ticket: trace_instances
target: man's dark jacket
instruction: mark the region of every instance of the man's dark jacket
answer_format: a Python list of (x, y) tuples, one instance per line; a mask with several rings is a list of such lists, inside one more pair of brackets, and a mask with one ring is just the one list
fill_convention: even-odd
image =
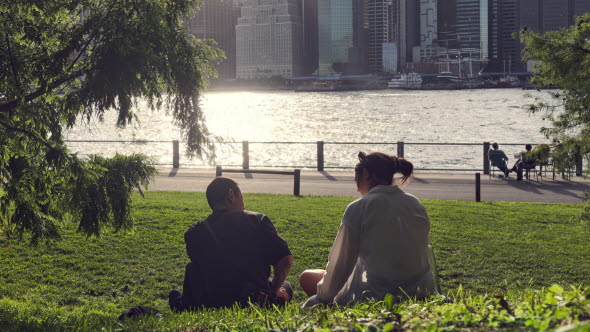
[(185, 233), (185, 241), (188, 255), (191, 260), (186, 271), (182, 304), (186, 309), (201, 307), (227, 307), (235, 303), (244, 304), (255, 294), (262, 292), (270, 295), (270, 267), (275, 265), (282, 258), (291, 254), (287, 244), (278, 234), (274, 226), (268, 217), (262, 214), (248, 211), (240, 211), (227, 209), (214, 212), (204, 220), (196, 223)]

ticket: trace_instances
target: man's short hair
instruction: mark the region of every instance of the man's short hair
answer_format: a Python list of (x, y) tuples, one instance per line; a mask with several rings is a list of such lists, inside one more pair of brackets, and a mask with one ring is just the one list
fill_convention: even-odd
[(224, 177), (216, 177), (208, 186), (206, 190), (206, 196), (209, 205), (213, 210), (217, 204), (225, 202), (228, 197), (229, 189), (232, 189), (235, 193), (240, 192), (237, 182), (232, 179)]
[(498, 149), (499, 147), (497, 143), (493, 143), (492, 146), (494, 149)]

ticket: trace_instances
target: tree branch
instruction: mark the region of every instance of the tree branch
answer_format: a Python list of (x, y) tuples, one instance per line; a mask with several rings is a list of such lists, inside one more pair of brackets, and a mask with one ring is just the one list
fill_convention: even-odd
[(86, 70), (80, 69), (67, 76), (58, 79), (51, 83), (42, 87), (30, 94), (20, 99), (13, 100), (9, 102), (0, 105), (0, 112), (10, 112), (15, 108), (25, 103), (32, 101), (50, 91), (58, 87), (63, 84), (81, 76), (82, 76)]
[(12, 131), (23, 133), (33, 139), (38, 141), (48, 148), (53, 149), (54, 147), (44, 139), (34, 133), (22, 128), (12, 126), (0, 120), (0, 125)]
[[(0, 113), (5, 112), (9, 112), (21, 105), (36, 99), (59, 86), (80, 76), (82, 76), (85, 70), (80, 69), (71, 74), (59, 79), (57, 79), (53, 82), (49, 84), (44, 84), (37, 90), (23, 98), (0, 104)], [(86, 51), (89, 46), (96, 36), (100, 28), (96, 28), (71, 64), (66, 72), (70, 71)], [(113, 1), (102, 16), (103, 17), (107, 17), (118, 2)], [(76, 48), (75, 46), (71, 45), (58, 52), (58, 54), (65, 54)]]

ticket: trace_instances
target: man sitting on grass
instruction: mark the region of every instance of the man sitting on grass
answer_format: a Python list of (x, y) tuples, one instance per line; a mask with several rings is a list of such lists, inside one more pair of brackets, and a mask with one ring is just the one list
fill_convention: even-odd
[[(184, 235), (188, 255), (191, 261), (186, 267), (183, 291), (173, 290), (169, 296), (169, 303), (172, 311), (181, 311), (197, 309), (201, 307), (210, 308), (228, 307), (235, 304), (246, 305), (250, 302), (260, 304), (281, 304), (290, 300), (292, 296), (292, 287), (285, 281), (293, 263), (293, 258), (287, 244), (279, 235), (268, 217), (260, 213), (245, 211), (243, 197), (237, 183), (231, 179), (217, 176), (207, 187), (206, 196), (213, 213), (203, 220), (192, 225)], [(273, 268), (273, 280), (269, 281), (271, 265)]]

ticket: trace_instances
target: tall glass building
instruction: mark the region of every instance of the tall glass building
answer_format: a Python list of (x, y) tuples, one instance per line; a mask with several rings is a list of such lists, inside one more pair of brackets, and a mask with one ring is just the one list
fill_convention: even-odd
[(590, 12), (590, 0), (520, 0), (518, 3), (519, 11), (520, 27), (526, 27), (536, 32), (545, 32), (557, 30), (567, 27), (575, 23), (576, 17), (586, 13)]
[(507, 70), (513, 72), (522, 70), (521, 53), (521, 44), (519, 40), (515, 35), (518, 34), (519, 28), (519, 0), (500, 0), (498, 6), (497, 14), (493, 16), (498, 20), (493, 24), (497, 25), (498, 35), (498, 43), (496, 48), (497, 50), (497, 54), (491, 54), (492, 57), (496, 57), (502, 61), (502, 65), (503, 69), (505, 62)]
[[(487, 48), (487, 33), (488, 29), (487, 20), (488, 0), (456, 0), (457, 12), (456, 18), (457, 26), (457, 32), (458, 46), (461, 48), (465, 48), (478, 49)], [(485, 36), (483, 40), (481, 36)]]
[(437, 26), (437, 40), (439, 45), (443, 47), (455, 49), (458, 48), (457, 41), (457, 17), (456, 4), (457, 0), (442, 0), (437, 7)]
[(199, 10), (194, 17), (187, 22), (186, 25), (190, 33), (201, 39), (214, 39), (217, 43), (217, 47), (224, 51), (226, 58), (223, 62), (217, 65), (216, 69), (220, 78), (225, 78), (230, 79), (236, 77), (236, 40), (235, 27), (237, 23), (239, 15), (239, 9), (232, 0), (204, 0)]
[(385, 0), (368, 0), (366, 3), (366, 15), (368, 30), (368, 62), (369, 72), (374, 73), (383, 72), (383, 44), (393, 40), (390, 38), (391, 28), (390, 6), (391, 1)]
[(360, 74), (366, 72), (365, 37), (365, 32), (363, 23), (364, 17), (364, 4), (362, 0), (318, 0), (318, 27), (319, 59), (319, 68), (318, 73), (321, 75), (344, 74)]
[(542, 32), (543, 29), (542, 24), (542, 4), (541, 0), (520, 0), (519, 7), (519, 28), (525, 27), (535, 32)]
[(302, 0), (302, 6), (301, 10), (303, 33), (303, 49), (302, 53), (303, 61), (302, 76), (312, 75), (318, 68), (318, 6), (317, 0)]
[(543, 31), (549, 31), (558, 30), (565, 27), (569, 26), (570, 22), (570, 14), (571, 0), (553, 0), (549, 1), (543, 1), (542, 9), (543, 17)]
[(575, 17), (582, 15), (582, 14), (590, 12), (590, 0), (574, 0), (574, 3), (575, 7), (573, 10), (574, 19), (575, 21)]

